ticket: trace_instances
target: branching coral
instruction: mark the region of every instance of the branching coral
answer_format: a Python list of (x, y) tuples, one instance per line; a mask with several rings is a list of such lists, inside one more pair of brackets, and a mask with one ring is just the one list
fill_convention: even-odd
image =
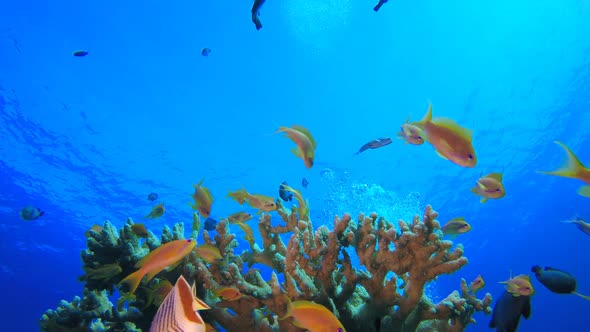
[[(356, 223), (348, 214), (335, 218), (332, 231), (324, 225), (314, 230), (306, 209), (294, 206), (287, 210), (278, 200), (278, 213), (284, 224), (272, 225), (270, 214), (262, 214), (257, 227), (263, 239), (262, 248), (255, 243), (250, 243), (250, 248), (239, 255), (234, 252), (238, 245), (234, 234), (230, 234), (230, 224), (224, 220), (218, 223), (215, 237), (211, 238), (208, 232), (203, 233), (204, 242), (218, 248), (224, 260), (209, 264), (193, 251), (175, 270), (160, 273), (157, 277), (175, 280), (181, 272), (187, 279), (197, 281), (199, 295), (212, 309), (201, 313), (205, 321), (229, 331), (304, 331), (292, 324), (290, 320), (277, 320), (285, 314), (288, 300), (307, 300), (322, 304), (336, 315), (349, 332), (360, 331), (374, 331), (374, 321), (379, 320), (384, 331), (461, 331), (473, 321), (472, 316), (477, 311), (490, 312), (491, 296), (487, 293), (481, 301), (469, 293), (465, 281), (461, 281), (461, 292), (455, 291), (438, 303), (432, 303), (424, 294), (425, 285), (440, 275), (454, 273), (467, 263), (460, 245), (453, 248), (453, 242), (443, 240), (436, 212), (428, 205), (421, 220), (417, 215), (411, 222), (399, 221), (398, 227), (374, 213), (369, 216), (360, 215)], [(85, 265), (96, 269), (105, 264), (119, 263), (124, 273), (98, 284), (87, 282), (86, 296), (92, 290), (106, 289), (112, 291), (114, 285), (125, 275), (132, 272), (136, 261), (159, 245), (159, 241), (151, 233), (143, 246), (131, 231), (130, 219), (118, 235), (108, 222), (100, 234), (93, 232), (88, 241), (89, 249), (82, 254)], [(230, 301), (214, 297), (213, 292), (222, 287), (233, 287), (243, 294), (238, 300)], [(165, 228), (162, 243), (181, 238), (184, 231), (181, 224), (176, 224), (173, 232)], [(150, 292), (140, 290), (130, 304), (134, 306), (150, 304), (145, 298)], [(258, 262), (273, 270), (269, 280), (264, 279), (260, 270), (254, 267)], [(194, 216), (192, 237), (197, 237), (199, 218)], [(144, 310), (141, 328), (154, 314)], [(49, 313), (44, 317), (45, 321), (58, 317)], [(280, 236), (290, 234), (290, 238), (285, 244)], [(352, 256), (356, 256), (360, 264), (353, 264)]]

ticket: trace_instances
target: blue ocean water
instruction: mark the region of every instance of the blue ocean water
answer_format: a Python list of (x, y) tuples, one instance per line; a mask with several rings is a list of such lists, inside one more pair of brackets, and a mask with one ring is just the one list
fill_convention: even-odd
[[(0, 2), (0, 283), (4, 288), (1, 318), (5, 331), (36, 331), (41, 313), (82, 292), (80, 251), (85, 248), (84, 232), (94, 224), (109, 220), (120, 227), (129, 216), (139, 221), (152, 208), (145, 196), (154, 190), (167, 205), (166, 215), (148, 224), (157, 234), (163, 225), (183, 221), (189, 229), (192, 211), (187, 204), (193, 185), (203, 178), (216, 198), (213, 215), (224, 215), (241, 209), (224, 195), (244, 185), (249, 191), (275, 195), (282, 180), (297, 185), (304, 176), (311, 182), (304, 194), (310, 201), (314, 225), (331, 224), (333, 214), (379, 211), (392, 219), (407, 218), (431, 204), (443, 220), (464, 215), (474, 229), (456, 239), (464, 245), (469, 264), (453, 275), (443, 276), (427, 290), (439, 300), (458, 287), (461, 276), (470, 280), (481, 274), (487, 282), (485, 289), (497, 300), (510, 273), (530, 273), (531, 265), (549, 265), (577, 275), (580, 293), (590, 294), (590, 276), (587, 255), (590, 238), (573, 226), (558, 222), (577, 215), (590, 220), (589, 200), (575, 193), (581, 182), (534, 173), (559, 167), (565, 158), (555, 139), (568, 144), (584, 162), (590, 160), (588, 129), (590, 118), (590, 0), (486, 1), (389, 1), (377, 13), (372, 10), (375, 1), (363, 0), (268, 0), (261, 10), (262, 29), (257, 31), (250, 20), (251, 2), (197, 1), (22, 1)], [(445, 116), (474, 131), (473, 142), (479, 158), (476, 169), (462, 168), (438, 157), (430, 146), (411, 146), (395, 140), (391, 145), (352, 156), (365, 142), (380, 137), (394, 137), (405, 118), (420, 119), (431, 101), (435, 116)], [(519, 331), (586, 331), (589, 302), (578, 297), (552, 294), (533, 279), (532, 318), (522, 321)], [(273, 133), (279, 125), (301, 124), (309, 128), (318, 142), (315, 167), (308, 169), (290, 151), (291, 141)], [(503, 170), (507, 197), (482, 204), (469, 190), (481, 174)], [(20, 208), (30, 204), (42, 208), (46, 215), (31, 222), (19, 219)], [(467, 331), (487, 331), (489, 317), (479, 313)], [(86, 57), (71, 56), (78, 49), (89, 51)], [(203, 47), (212, 49), (208, 57), (200, 56)]]

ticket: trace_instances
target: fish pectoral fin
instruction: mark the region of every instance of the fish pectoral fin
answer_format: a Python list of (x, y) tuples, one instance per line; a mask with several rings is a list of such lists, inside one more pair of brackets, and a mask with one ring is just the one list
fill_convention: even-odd
[(590, 300), (590, 296), (588, 296), (575, 292), (572, 293), (586, 300)]
[(480, 201), (480, 203), (484, 203), (487, 202), (488, 198), (486, 197), (482, 197)]
[(299, 158), (302, 158), (302, 154), (300, 149), (298, 148), (292, 148), (291, 150), (293, 154)]
[(577, 192), (580, 195), (584, 197), (590, 198), (590, 186), (585, 185), (585, 186), (580, 187)]

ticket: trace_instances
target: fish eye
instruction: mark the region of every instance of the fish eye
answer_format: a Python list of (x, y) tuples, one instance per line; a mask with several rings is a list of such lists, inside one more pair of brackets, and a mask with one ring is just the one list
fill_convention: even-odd
[(186, 240), (187, 242), (188, 243), (192, 242), (192, 239), (188, 239)]
[(342, 328), (338, 328), (337, 331), (338, 332), (343, 332), (343, 329)]
[(468, 154), (468, 159), (474, 159), (474, 158), (473, 154)]
[(497, 188), (496, 191), (497, 192), (501, 191), (501, 189), (499, 188)]

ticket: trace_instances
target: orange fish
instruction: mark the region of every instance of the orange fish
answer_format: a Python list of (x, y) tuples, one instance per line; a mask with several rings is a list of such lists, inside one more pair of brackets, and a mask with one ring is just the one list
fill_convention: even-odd
[(149, 214), (144, 217), (146, 219), (152, 219), (161, 217), (164, 213), (165, 212), (165, 208), (163, 203), (160, 203), (152, 208), (152, 210)]
[(198, 247), (194, 248), (194, 250), (199, 256), (200, 257), (208, 263), (211, 264), (223, 261), (223, 258), (218, 248), (212, 245), (208, 244), (203, 244)]
[(206, 325), (206, 332), (213, 332), (216, 330), (208, 323), (204, 324)]
[(273, 197), (257, 194), (251, 194), (246, 191), (243, 187), (242, 189), (232, 192), (228, 192), (228, 197), (230, 197), (237, 201), (240, 204), (248, 203), (251, 207), (267, 212), (276, 210), (277, 208), (275, 201)]
[(242, 296), (241, 292), (237, 289), (232, 287), (222, 287), (218, 289), (213, 293), (215, 297), (220, 297), (224, 300), (230, 301), (234, 301), (240, 299)]
[(478, 179), (476, 183), (476, 186), (471, 189), (471, 192), (478, 196), (482, 196), (480, 202), (485, 203), (489, 199), (497, 199), (501, 198), (505, 196), (505, 189), (503, 183), (502, 184), (503, 174), (501, 173), (491, 173), (487, 175)]
[(510, 293), (515, 297), (520, 296), (529, 296), (534, 294), (534, 289), (531, 283), (529, 276), (522, 274), (512, 278), (512, 272), (508, 281), (499, 282), (506, 285), (506, 291)]
[(421, 128), (413, 124), (409, 123), (409, 116), (406, 121), (401, 127), (401, 131), (397, 135), (399, 139), (405, 140), (406, 144), (419, 145), (423, 144), (424, 140), (423, 136), (424, 134)]
[(325, 307), (317, 303), (302, 300), (293, 302), (289, 301), (286, 315), (278, 320), (283, 320), (289, 317), (293, 317), (293, 324), (297, 327), (309, 330), (311, 332), (323, 332), (325, 331), (346, 332), (342, 324), (334, 315), (334, 314)]
[(202, 179), (197, 185), (193, 185), (195, 189), (194, 193), (191, 195), (195, 203), (192, 208), (198, 211), (204, 218), (208, 218), (210, 216), (213, 199), (212, 195), (207, 187), (202, 186), (204, 179)]
[(162, 279), (152, 288), (153, 294), (152, 293), (153, 298), (153, 302), (154, 302), (156, 306), (160, 306), (173, 288), (172, 284), (167, 280), (166, 279)]
[(144, 224), (138, 223), (140, 224), (133, 224), (131, 227), (132, 231), (135, 235), (139, 237), (146, 238), (148, 237), (148, 232)]
[(242, 230), (245, 234), (245, 235), (244, 239), (249, 242), (250, 245), (254, 245), (255, 240), (254, 238), (253, 231), (250, 226), (242, 222), (237, 222), (239, 223), (236, 223)]
[(432, 104), (429, 104), (428, 110), (423, 119), (413, 124), (422, 129), (425, 135), (424, 139), (428, 141), (435, 149), (438, 155), (445, 159), (449, 160), (460, 166), (472, 168), (477, 164), (477, 158), (472, 143), (472, 132), (465, 128), (461, 127), (453, 120), (446, 118), (432, 118)]
[(245, 212), (236, 212), (238, 213), (234, 213), (226, 218), (231, 223), (237, 223), (249, 221), (253, 217), (252, 214)]
[(290, 127), (279, 127), (275, 133), (285, 132), (286, 136), (296, 143), (297, 147), (292, 149), (292, 152), (299, 158), (303, 159), (304, 163), (307, 168), (311, 168), (313, 166), (315, 155), (315, 149), (317, 145), (315, 140), (308, 129), (304, 127), (298, 125), (294, 125)]
[(199, 332), (206, 332), (206, 327), (205, 323), (195, 308), (195, 303), (198, 302), (198, 306), (203, 310), (210, 309), (203, 301), (197, 298), (193, 292), (194, 286), (192, 289), (182, 275), (178, 279), (176, 283), (159, 308), (151, 323), (150, 332), (188, 331)]
[(89, 230), (85, 232), (85, 236), (88, 237), (92, 236), (91, 235), (90, 230), (94, 231), (95, 232), (100, 234), (102, 232), (103, 228), (101, 225), (95, 224)]
[(565, 151), (567, 156), (567, 160), (565, 164), (560, 168), (556, 170), (552, 171), (538, 171), (539, 173), (577, 179), (584, 182), (589, 185), (585, 185), (579, 188), (578, 193), (579, 195), (590, 198), (590, 169), (584, 166), (575, 154), (564, 144), (556, 140), (555, 143), (561, 146)]
[(196, 242), (190, 239), (184, 240), (175, 240), (162, 245), (151, 252), (144, 257), (135, 264), (135, 267), (140, 269), (121, 280), (120, 284), (128, 284), (131, 295), (136, 290), (143, 277), (147, 274), (147, 281), (151, 280), (153, 277), (167, 267), (176, 264), (194, 249)]
[(295, 197), (299, 204), (298, 210), (299, 216), (299, 218), (303, 220), (309, 217), (309, 212), (310, 210), (307, 202), (299, 191), (285, 184), (281, 184), (285, 190), (293, 193)]
[(482, 277), (483, 276), (479, 275), (470, 283), (469, 288), (474, 295), (475, 295), (477, 291), (481, 289), (485, 286), (485, 282)]

